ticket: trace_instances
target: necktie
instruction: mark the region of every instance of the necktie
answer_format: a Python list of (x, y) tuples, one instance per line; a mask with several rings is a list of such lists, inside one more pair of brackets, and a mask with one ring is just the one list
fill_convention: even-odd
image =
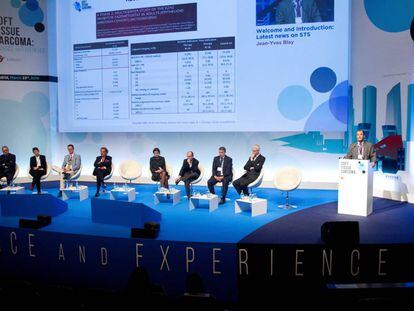
[(361, 155), (362, 155), (362, 147), (363, 147), (361, 142), (359, 143), (358, 144), (358, 154)]
[(295, 0), (295, 9), (296, 17), (300, 18), (301, 16), (302, 18), (301, 13), (301, 0)]

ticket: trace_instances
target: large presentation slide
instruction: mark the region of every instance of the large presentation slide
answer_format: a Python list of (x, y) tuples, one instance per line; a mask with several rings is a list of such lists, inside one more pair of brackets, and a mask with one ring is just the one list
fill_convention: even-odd
[(57, 6), (57, 35), (59, 131), (64, 132), (162, 132), (267, 131), (345, 131), (347, 122), (349, 59), (349, 0), (343, 0), (145, 0), (81, 0), (77, 1), (58, 1)]

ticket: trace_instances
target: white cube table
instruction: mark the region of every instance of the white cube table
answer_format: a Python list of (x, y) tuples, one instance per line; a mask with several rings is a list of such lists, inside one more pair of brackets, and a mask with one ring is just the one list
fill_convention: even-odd
[(65, 201), (69, 199), (76, 198), (80, 199), (79, 200), (79, 201), (83, 201), (89, 198), (89, 196), (88, 187), (83, 185), (81, 186), (73, 186), (66, 188), (62, 189), (62, 199)]
[(130, 202), (134, 201), (136, 197), (136, 193), (135, 188), (131, 187), (126, 188), (122, 187), (120, 188), (116, 188), (111, 190), (110, 193), (110, 200), (123, 200), (127, 199), (128, 202)]
[(218, 208), (219, 199), (217, 195), (213, 194), (209, 195), (203, 194), (205, 195), (198, 195), (190, 197), (189, 204), (189, 209), (190, 211), (194, 209), (199, 207), (200, 203), (200, 202), (204, 202), (208, 203), (209, 208), (209, 212), (212, 212)]
[(170, 201), (172, 197), (172, 200), (173, 206), (179, 203), (181, 199), (181, 190), (175, 189), (171, 189), (167, 190), (161, 191), (160, 190), (154, 193), (154, 204), (157, 205), (161, 202), (164, 202), (168, 200), (167, 197), (168, 194), (170, 197)]
[(0, 194), (24, 194), (25, 192), (25, 188), (22, 186), (8, 186), (1, 189), (0, 190)]
[(255, 198), (253, 199), (247, 198), (243, 199), (237, 199), (235, 202), (235, 213), (240, 213), (243, 211), (249, 211), (251, 212), (251, 216), (253, 217), (267, 213), (267, 200), (265, 199)]

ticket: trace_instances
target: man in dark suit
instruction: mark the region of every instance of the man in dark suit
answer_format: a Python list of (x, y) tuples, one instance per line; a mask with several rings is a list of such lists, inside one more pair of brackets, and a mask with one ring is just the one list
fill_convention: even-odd
[(104, 182), (104, 178), (111, 173), (112, 167), (112, 160), (111, 156), (108, 156), (108, 149), (105, 147), (101, 147), (100, 150), (100, 156), (96, 157), (94, 164), (95, 170), (94, 168), (93, 175), (96, 176), (96, 180), (97, 178), (97, 183), (96, 188), (97, 186), (95, 197), (98, 197), (99, 195), (100, 190), (101, 186)]
[(363, 130), (358, 130), (356, 134), (357, 142), (350, 145), (347, 155), (344, 157), (347, 159), (351, 159), (370, 160), (372, 168), (373, 167), (375, 166), (377, 161), (375, 148), (374, 147), (370, 142), (364, 141), (365, 137)]
[(276, 9), (275, 18), (276, 24), (295, 24), (306, 23), (323, 22), (317, 5), (314, 0), (282, 0), (279, 4)]
[(33, 190), (35, 185), (37, 189), (37, 194), (41, 194), (41, 177), (47, 173), (47, 165), (46, 158), (44, 155), (40, 155), (38, 147), (34, 147), (32, 150), (34, 155), (30, 159), (30, 169), (29, 173), (33, 178), (30, 188), (30, 190)]
[(226, 147), (220, 147), (218, 156), (214, 157), (212, 168), (212, 175), (208, 182), (208, 186), (210, 193), (215, 194), (214, 185), (221, 182), (222, 184), (222, 188), (221, 199), (219, 204), (224, 204), (225, 202), (226, 196), (228, 189), (229, 184), (232, 180), (233, 176), (233, 171), (232, 173), (233, 168), (232, 159), (226, 155)]
[(190, 186), (191, 182), (195, 180), (199, 177), (201, 173), (198, 166), (199, 165), (199, 161), (198, 160), (194, 158), (194, 154), (192, 151), (188, 151), (187, 154), (187, 158), (183, 160), (182, 168), (181, 169), (178, 178), (174, 181), (177, 185), (180, 181), (184, 181), (187, 197), (189, 200), (191, 196), (190, 190)]
[[(7, 146), (3, 146), (2, 149), (2, 155), (0, 155), (0, 179), (4, 177), (6, 178), (7, 183), (8, 187), (11, 183), (13, 179), (16, 169), (16, 158), (14, 154), (9, 153), (9, 149)], [(0, 190), (2, 187), (0, 183), (0, 185)]]
[(261, 172), (263, 165), (265, 161), (265, 157), (260, 154), (260, 145), (255, 144), (252, 149), (252, 153), (244, 167), (245, 171), (247, 172), (238, 179), (233, 182), (233, 185), (239, 195), (242, 191), (245, 195), (249, 195), (248, 189), (248, 185), (254, 181), (258, 178)]

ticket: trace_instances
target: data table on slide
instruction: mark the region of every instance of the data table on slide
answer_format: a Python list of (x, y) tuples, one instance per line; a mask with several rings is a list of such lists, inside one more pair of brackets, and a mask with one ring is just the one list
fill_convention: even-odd
[(74, 45), (73, 53), (74, 75), (74, 120), (103, 120), (132, 119), (142, 114), (178, 114), (193, 113), (197, 114), (214, 113), (235, 113), (235, 37), (230, 37), (218, 38), (198, 39), (130, 44), (127, 40), (80, 44)]

